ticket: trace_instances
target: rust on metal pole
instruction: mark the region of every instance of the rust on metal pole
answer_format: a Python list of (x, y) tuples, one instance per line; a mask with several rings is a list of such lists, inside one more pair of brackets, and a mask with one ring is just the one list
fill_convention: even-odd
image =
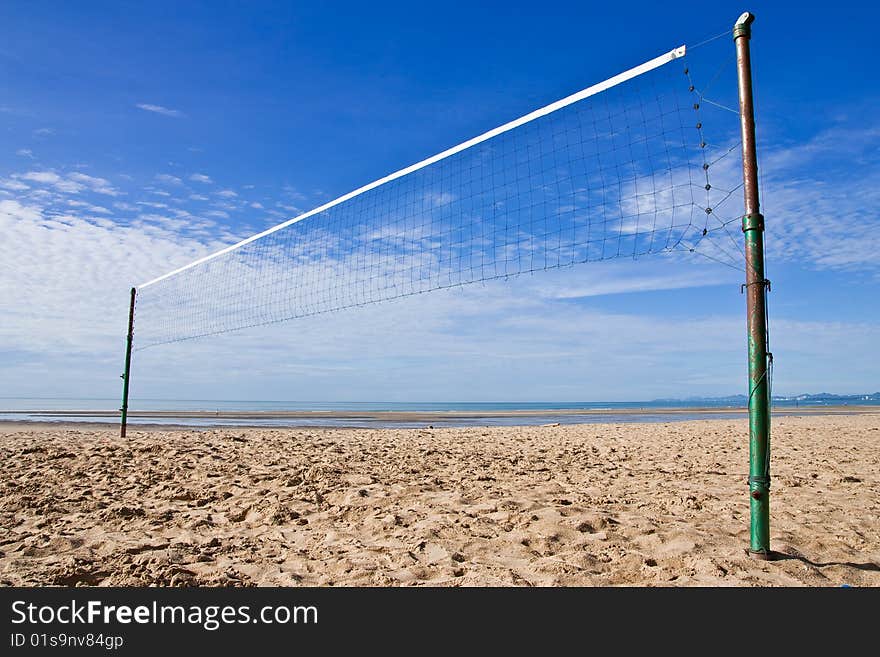
[(764, 272), (764, 218), (760, 212), (750, 49), (751, 25), (755, 16), (747, 12), (740, 16), (732, 30), (736, 48), (741, 130), (744, 200), (744, 212), (742, 227), (744, 233), (746, 266), (747, 328), (748, 334), (750, 466), (748, 482), (750, 495), (750, 539), (749, 554), (758, 559), (772, 559), (769, 541), (770, 450), (770, 407), (768, 369), (766, 297), (769, 285)]
[(750, 50), (751, 24), (755, 17), (746, 11), (738, 20), (734, 28), (734, 38), (736, 46), (738, 84), (740, 103), (741, 132), (745, 214), (750, 215), (759, 213), (758, 171), (757, 162)]
[(131, 356), (133, 340), (133, 333), (134, 315), (136, 296), (136, 288), (132, 287), (130, 293), (130, 308), (129, 312), (125, 362), (125, 369), (122, 375), (123, 381), (123, 395), (121, 411), (121, 424), (120, 437), (126, 437), (129, 394), (129, 388), (131, 365)]

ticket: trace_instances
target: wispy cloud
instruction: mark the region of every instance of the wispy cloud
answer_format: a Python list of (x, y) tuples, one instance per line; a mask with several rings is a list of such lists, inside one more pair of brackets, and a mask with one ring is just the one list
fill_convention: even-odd
[(142, 206), (160, 209), (164, 209), (170, 207), (164, 203), (160, 203), (144, 201), (139, 201), (135, 204)]
[[(52, 354), (69, 349), (77, 353), (100, 353), (102, 336), (110, 335), (117, 323), (113, 310), (115, 292), (145, 271), (154, 271), (157, 267), (149, 261), (171, 262), (203, 254), (213, 240), (196, 241), (180, 234), (187, 227), (133, 226), (105, 219), (93, 219), (80, 212), (108, 214), (101, 206), (75, 205), (64, 214), (35, 204), (11, 200), (0, 200), (0, 227), (9, 238), (0, 242), (0, 257), (7, 259), (7, 266), (21, 266), (19, 272), (5, 271), (0, 289), (0, 306), (10, 309), (0, 327), (7, 348)], [(25, 302), (28, 297), (41, 304), (40, 310)], [(64, 326), (63, 335), (49, 325)], [(60, 339), (56, 348), (50, 342)]]
[(436, 193), (430, 192), (425, 194), (425, 201), (431, 205), (437, 207), (441, 207), (450, 203), (456, 200), (456, 196), (448, 192)]
[(73, 173), (69, 175), (70, 179), (86, 186), (92, 191), (96, 193), (115, 197), (121, 195), (121, 192), (114, 188), (109, 181), (103, 178), (90, 176), (85, 174), (77, 173)]
[(23, 183), (18, 180), (12, 179), (8, 179), (4, 180), (0, 179), (0, 188), (11, 191), (22, 191), (30, 189), (30, 186)]
[(66, 202), (69, 207), (80, 208), (95, 214), (113, 214), (112, 211), (102, 206), (98, 206), (82, 201), (75, 199), (70, 199)]
[(48, 171), (32, 171), (18, 176), (22, 179), (46, 185), (51, 185), (59, 191), (67, 193), (78, 193), (85, 187), (77, 182), (66, 179), (54, 172)]
[(64, 175), (48, 171), (32, 171), (21, 174), (17, 174), (12, 177), (52, 187), (59, 192), (67, 194), (78, 194), (85, 190), (89, 190), (95, 193), (110, 196), (120, 196), (121, 192), (114, 188), (109, 181), (103, 178), (91, 176), (77, 172)]
[(34, 135), (39, 136), (46, 136), (53, 135), (56, 131), (52, 128), (44, 127), (45, 128), (35, 129), (33, 132)]
[(31, 159), (35, 159), (34, 158), (33, 152), (29, 149), (28, 149), (23, 148), (16, 151), (16, 155), (24, 157), (27, 157)]
[[(307, 196), (299, 191), (294, 187), (290, 185), (284, 185), (283, 190), (284, 194), (296, 201), (305, 201), (307, 198)], [(316, 195), (321, 195), (321, 192), (316, 192)]]
[[(668, 395), (671, 387), (695, 394), (720, 394), (741, 390), (745, 378), (738, 273), (671, 258), (597, 264), (444, 291), (205, 340), (138, 352), (135, 395), (173, 395), (197, 388), (205, 396), (286, 394), (330, 399), (345, 394), (393, 399), (402, 389), (409, 398), (448, 398), (452, 389), (467, 398), (498, 397), (576, 399)], [(150, 201), (149, 188), (128, 197), (133, 203), (114, 202), (106, 208), (87, 194), (122, 195), (107, 179), (26, 164), (29, 170), (0, 180), (0, 228), (8, 239), (0, 241), (0, 261), (4, 262), (0, 306), (8, 311), (0, 325), (0, 345), (28, 361), (20, 367), (0, 359), (0, 394), (22, 394), (19, 381), (38, 379), (47, 366), (71, 372), (56, 384), (72, 390), (88, 385), (115, 395), (127, 286), (156, 276), (237, 240), (228, 228), (233, 208), (267, 209), (223, 193), (225, 212), (194, 203), (184, 209)], [(832, 130), (795, 147), (767, 148), (762, 162), (769, 262), (825, 269), (880, 270), (876, 207), (880, 207), (880, 168), (875, 165), (880, 136), (872, 127), (857, 133)], [(880, 336), (878, 323), (793, 319), (780, 308), (772, 319), (774, 351), (780, 364), (774, 389), (784, 393), (818, 389), (851, 390), (852, 381), (876, 380), (877, 363), (863, 354), (874, 352)], [(686, 290), (721, 283), (718, 294), (732, 301), (705, 309), (696, 300), (678, 315), (668, 304), (604, 299), (601, 295), (660, 290)], [(183, 178), (159, 173), (154, 181), (174, 185), (214, 182), (206, 173), (196, 173)], [(219, 200), (193, 193), (181, 186), (180, 202)], [(228, 278), (204, 278), (219, 297)], [(343, 286), (353, 268), (341, 268), (332, 282)], [(316, 243), (331, 251), (336, 244), (322, 234)], [(415, 247), (432, 257), (431, 245), (417, 240)], [(386, 241), (389, 259), (400, 260), (398, 251)], [(301, 278), (314, 288), (316, 268)], [(297, 373), (309, 371), (308, 384), (300, 384)], [(283, 195), (262, 198), (269, 207)], [(290, 188), (286, 194), (294, 203), (299, 195)], [(234, 389), (237, 372), (246, 383)], [(211, 368), (222, 362), (223, 377)]]
[(600, 278), (590, 277), (574, 284), (570, 282), (563, 286), (540, 286), (542, 296), (547, 298), (565, 300), (581, 299), (598, 296), (626, 293), (676, 289), (696, 288), (731, 283), (730, 275), (723, 271), (712, 269), (700, 271), (699, 277), (692, 271), (683, 271), (679, 268), (666, 272), (654, 270), (647, 275), (633, 275), (631, 262), (626, 262), (622, 266), (618, 263), (609, 263), (606, 267), (609, 271), (618, 270), (618, 275), (611, 275)]
[[(468, 399), (487, 395), (564, 399), (663, 394), (669, 385), (700, 374), (705, 380), (695, 388), (727, 392), (740, 382), (740, 317), (697, 316), (686, 322), (644, 314), (608, 313), (539, 293), (524, 294), (523, 284), (497, 283), (451, 292), (441, 292), (348, 312), (306, 319), (273, 328), (138, 352), (134, 395), (179, 395), (196, 388), (208, 395), (243, 393), (234, 387), (238, 372), (256, 396), (273, 385), (292, 395), (339, 398), (340, 381), (361, 397), (395, 398), (406, 387), (415, 398), (449, 398), (451, 382)], [(232, 239), (209, 222), (145, 213), (129, 224), (77, 214), (82, 205), (65, 214), (51, 214), (38, 205), (0, 200), (0, 228), (9, 238), (0, 242), (0, 256), (7, 268), (0, 294), (0, 306), (8, 310), (0, 327), (0, 339), (6, 352), (20, 354), (20, 363), (0, 360), (0, 394), (34, 394), (43, 379), (37, 374), (51, 363), (60, 373), (48, 394), (64, 394), (86, 386), (96, 394), (115, 395), (128, 287), (210, 252)], [(600, 277), (618, 274), (601, 268), (588, 275), (587, 269), (559, 272), (541, 284), (560, 289), (587, 275)], [(716, 370), (706, 382), (706, 361), (693, 357), (696, 350), (735, 364)], [(635, 390), (631, 379), (651, 362), (651, 373)], [(223, 362), (225, 376), (216, 377), (211, 364)], [(307, 387), (293, 373), (310, 370)], [(876, 339), (869, 327), (856, 334), (862, 339)], [(651, 279), (658, 273), (647, 266), (640, 275)], [(291, 356), (288, 346), (293, 342), (301, 347)], [(512, 368), (529, 376), (511, 378)]]
[(181, 118), (185, 116), (185, 114), (178, 110), (168, 108), (159, 105), (144, 103), (139, 103), (134, 106), (142, 110), (174, 118)]
[[(880, 163), (876, 155), (880, 150), (880, 127), (868, 125), (858, 130), (841, 125), (830, 128), (796, 146), (769, 148), (762, 168), (765, 190), (762, 210), (766, 217), (768, 258), (794, 261), (818, 269), (827, 269), (880, 271), (880, 232), (873, 228), (877, 221), (880, 204)], [(858, 165), (858, 176), (854, 175), (854, 165)]]
[(230, 189), (227, 189), (216, 192), (216, 195), (221, 197), (228, 198), (233, 198), (239, 196), (236, 192)]

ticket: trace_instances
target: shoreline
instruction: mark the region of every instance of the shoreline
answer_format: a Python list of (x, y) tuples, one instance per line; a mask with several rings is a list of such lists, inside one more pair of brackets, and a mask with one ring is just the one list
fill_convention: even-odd
[[(550, 420), (576, 420), (563, 422), (567, 427), (582, 424), (653, 424), (665, 422), (702, 421), (748, 418), (747, 409), (742, 407), (704, 407), (686, 408), (662, 408), (470, 411), (379, 411), (375, 412), (329, 411), (129, 411), (129, 427), (136, 430), (158, 431), (179, 430), (207, 430), (224, 428), (247, 429), (352, 429), (423, 428), (435, 424), (440, 428), (460, 428), (486, 426), (522, 427), (527, 426), (545, 426), (537, 422), (524, 422), (529, 419)], [(38, 429), (43, 428), (89, 430), (110, 428), (118, 424), (119, 411), (93, 411), (81, 410), (59, 411), (36, 410), (32, 411), (0, 411), (0, 414), (30, 416), (19, 419), (0, 419), (0, 428)], [(839, 406), (775, 408), (772, 413), (776, 417), (880, 415), (880, 406)], [(198, 424), (148, 421), (151, 420), (201, 420)], [(285, 420), (304, 420), (296, 424), (284, 424)], [(490, 421), (484, 426), (478, 422), (484, 419)], [(497, 422), (506, 419), (514, 420), (507, 423)], [(322, 422), (310, 424), (309, 419)], [(95, 421), (90, 418), (107, 418)]]
[[(299, 418), (354, 419), (393, 419), (507, 417), (567, 415), (641, 415), (670, 414), (714, 414), (747, 412), (747, 407), (741, 406), (643, 407), (586, 409), (580, 408), (477, 410), (380, 411), (336, 410), (276, 410), (258, 411), (184, 410), (128, 410), (128, 418), (177, 418), (196, 419), (217, 417), (225, 419), (276, 419)], [(0, 410), (0, 414), (31, 415), (45, 417), (119, 417), (120, 410), (87, 410), (9, 409)], [(777, 412), (792, 412), (816, 414), (839, 413), (880, 413), (880, 405), (776, 406), (772, 409)]]

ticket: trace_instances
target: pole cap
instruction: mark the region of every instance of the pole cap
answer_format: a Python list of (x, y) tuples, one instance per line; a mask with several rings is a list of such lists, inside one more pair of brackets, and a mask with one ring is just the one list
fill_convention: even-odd
[(733, 36), (734, 40), (742, 36), (750, 39), (751, 31), (751, 24), (755, 21), (755, 16), (749, 12), (743, 12), (737, 20), (733, 29)]

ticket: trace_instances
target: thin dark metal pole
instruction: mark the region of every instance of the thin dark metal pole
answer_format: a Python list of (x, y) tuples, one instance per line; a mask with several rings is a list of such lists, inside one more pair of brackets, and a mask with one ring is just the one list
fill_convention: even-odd
[(750, 464), (748, 481), (750, 494), (750, 540), (749, 553), (756, 558), (772, 559), (769, 541), (770, 463), (770, 407), (768, 369), (766, 297), (769, 285), (764, 272), (764, 218), (760, 212), (750, 49), (751, 25), (755, 17), (747, 12), (740, 16), (732, 30), (736, 49), (742, 141), (742, 153), (745, 211), (742, 224), (745, 239), (747, 318), (748, 335)]
[(136, 295), (136, 288), (132, 287), (131, 292), (126, 350), (125, 365), (125, 369), (122, 375), (123, 381), (123, 395), (121, 413), (121, 427), (120, 436), (125, 438), (126, 434), (129, 394), (129, 389), (133, 335), (134, 314)]

